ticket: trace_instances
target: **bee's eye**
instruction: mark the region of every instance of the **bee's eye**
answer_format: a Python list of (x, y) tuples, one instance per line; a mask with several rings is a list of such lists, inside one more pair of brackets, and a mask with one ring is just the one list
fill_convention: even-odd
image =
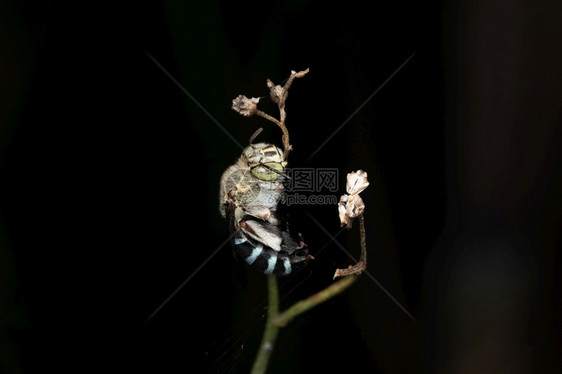
[(268, 181), (272, 181), (276, 180), (280, 178), (283, 171), (283, 167), (281, 163), (273, 162), (269, 162), (271, 163), (266, 163), (262, 165), (258, 165), (251, 169), (251, 173), (257, 178), (261, 180)]

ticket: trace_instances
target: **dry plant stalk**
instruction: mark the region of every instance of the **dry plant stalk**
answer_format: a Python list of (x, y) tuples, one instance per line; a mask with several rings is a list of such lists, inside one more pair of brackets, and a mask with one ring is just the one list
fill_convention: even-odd
[(351, 229), (353, 219), (359, 217), (360, 225), (361, 254), (358, 263), (345, 269), (337, 269), (334, 275), (334, 279), (345, 276), (356, 274), (360, 274), (365, 270), (367, 265), (366, 260), (366, 235), (363, 214), (365, 206), (359, 194), (368, 187), (369, 183), (367, 177), (367, 173), (359, 169), (357, 172), (348, 173), (347, 178), (346, 190), (349, 195), (345, 194), (341, 196), (338, 208), (341, 226)]
[(256, 114), (274, 123), (279, 126), (283, 133), (282, 139), (284, 150), (284, 159), (287, 160), (288, 154), (292, 148), (289, 139), (289, 133), (285, 124), (286, 116), (285, 106), (288, 95), (288, 91), (294, 79), (304, 77), (309, 71), (308, 67), (307, 69), (299, 72), (291, 71), (291, 75), (283, 86), (274, 84), (271, 80), (267, 79), (267, 85), (270, 90), (270, 98), (278, 105), (280, 118), (278, 119), (262, 111), (257, 108), (260, 98), (249, 98), (244, 95), (240, 95), (233, 100), (232, 105), (232, 109), (244, 116), (250, 117)]
[[(279, 301), (277, 281), (274, 275), (268, 275), (268, 316), (261, 344), (250, 374), (265, 374), (273, 350), (279, 328), (285, 326), (297, 316), (342, 292), (354, 283), (366, 268), (366, 235), (363, 214), (365, 206), (359, 194), (369, 185), (366, 172), (360, 170), (347, 174), (346, 194), (342, 195), (338, 204), (338, 209), (341, 225), (351, 229), (353, 219), (359, 218), (360, 224), (361, 246), (361, 256), (358, 263), (345, 269), (337, 269), (333, 278), (344, 277), (309, 297), (294, 304), (283, 312), (279, 311)], [(279, 107), (279, 120), (257, 108), (260, 98), (249, 98), (241, 94), (232, 101), (232, 108), (240, 114), (249, 117), (257, 114), (279, 126), (283, 134), (284, 159), (286, 160), (291, 148), (289, 133), (285, 124), (286, 116), (285, 106), (289, 89), (294, 79), (303, 77), (310, 71), (308, 69), (299, 72), (291, 71), (291, 75), (283, 86), (274, 84), (271, 80), (267, 79), (267, 85), (270, 90), (270, 97)]]

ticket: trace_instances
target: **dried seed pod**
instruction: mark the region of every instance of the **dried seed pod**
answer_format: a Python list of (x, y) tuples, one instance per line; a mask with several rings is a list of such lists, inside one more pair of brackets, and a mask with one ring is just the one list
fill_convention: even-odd
[(257, 105), (260, 99), (258, 98), (249, 98), (244, 95), (240, 95), (234, 99), (232, 103), (232, 109), (244, 116), (248, 117), (252, 116), (257, 113), (258, 109), (257, 110)]

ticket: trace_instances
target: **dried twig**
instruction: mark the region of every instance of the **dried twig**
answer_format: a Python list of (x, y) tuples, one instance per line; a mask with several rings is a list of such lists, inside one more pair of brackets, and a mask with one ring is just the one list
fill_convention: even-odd
[(365, 206), (359, 194), (369, 185), (366, 172), (359, 170), (356, 172), (348, 173), (347, 178), (346, 190), (349, 195), (342, 195), (338, 204), (341, 225), (351, 229), (353, 219), (359, 217), (360, 223), (361, 249), (361, 254), (360, 259), (357, 264), (350, 266), (346, 269), (337, 269), (334, 275), (334, 279), (338, 277), (343, 277), (351, 275), (360, 274), (366, 269), (366, 235), (363, 214)]
[(278, 105), (280, 118), (278, 119), (258, 109), (259, 98), (248, 98), (244, 95), (240, 95), (233, 100), (232, 109), (244, 116), (251, 116), (256, 114), (274, 123), (279, 126), (283, 133), (282, 139), (284, 150), (284, 159), (287, 160), (288, 154), (292, 148), (289, 139), (289, 133), (285, 124), (286, 116), (285, 106), (288, 95), (288, 90), (295, 78), (300, 78), (305, 76), (309, 71), (308, 67), (306, 70), (297, 72), (291, 70), (291, 75), (283, 86), (274, 84), (271, 80), (267, 79), (267, 85), (270, 90), (270, 97)]
[(333, 279), (340, 277), (346, 277), (350, 275), (358, 275), (362, 273), (366, 269), (367, 265), (366, 258), (366, 235), (365, 231), (364, 218), (362, 214), (359, 216), (360, 224), (361, 246), (361, 253), (359, 261), (355, 265), (351, 266), (351, 265), (346, 269), (336, 269)]

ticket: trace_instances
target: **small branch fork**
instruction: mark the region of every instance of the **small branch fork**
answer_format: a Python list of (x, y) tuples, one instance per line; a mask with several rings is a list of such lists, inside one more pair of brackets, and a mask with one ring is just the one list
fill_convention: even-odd
[(267, 79), (267, 85), (270, 90), (270, 97), (278, 105), (280, 118), (278, 119), (262, 111), (257, 108), (260, 98), (248, 98), (244, 95), (240, 95), (233, 100), (232, 109), (245, 116), (251, 116), (256, 114), (276, 124), (283, 132), (282, 140), (284, 149), (284, 159), (287, 160), (288, 155), (292, 148), (289, 139), (289, 133), (285, 124), (286, 116), (285, 106), (288, 95), (288, 91), (294, 79), (304, 77), (309, 71), (308, 67), (307, 69), (299, 72), (291, 71), (291, 75), (283, 86), (274, 84), (271, 80)]

